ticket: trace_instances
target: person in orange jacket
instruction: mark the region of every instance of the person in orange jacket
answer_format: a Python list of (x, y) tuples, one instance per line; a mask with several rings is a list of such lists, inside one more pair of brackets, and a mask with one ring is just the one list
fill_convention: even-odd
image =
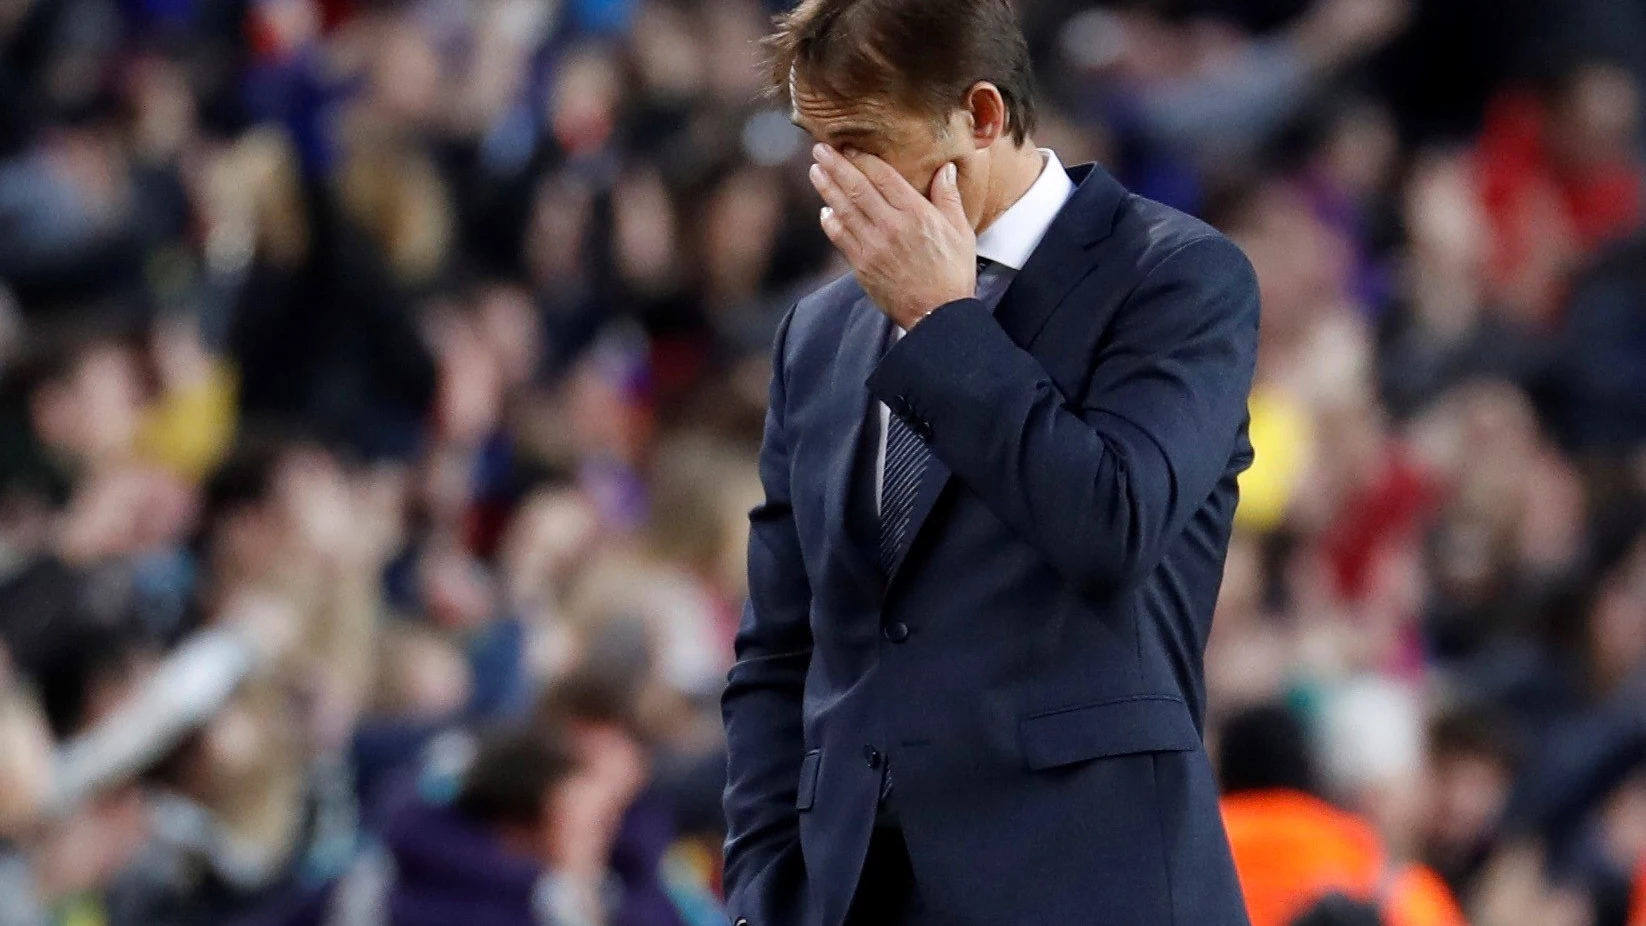
[(1342, 897), (1376, 906), (1386, 926), (1466, 926), (1467, 921), (1443, 881), (1428, 868), (1392, 858), (1374, 824), (1317, 796), (1320, 790), (1314, 759), (1301, 723), (1285, 707), (1258, 707), (1231, 718), (1223, 730), (1220, 755), (1223, 815), (1252, 926), (1293, 926), (1330, 897)]

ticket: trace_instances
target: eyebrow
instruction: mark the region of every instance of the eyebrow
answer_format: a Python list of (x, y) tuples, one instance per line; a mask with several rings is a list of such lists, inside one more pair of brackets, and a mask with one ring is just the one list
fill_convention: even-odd
[[(878, 137), (880, 133), (878, 129), (864, 125), (847, 125), (832, 129), (829, 133), (830, 138), (836, 140), (846, 139), (848, 140)], [(791, 113), (788, 121), (810, 134), (810, 130), (801, 120), (797, 114)]]
[(867, 126), (847, 126), (834, 129), (831, 134), (838, 138), (859, 138), (874, 137), (879, 134), (878, 130)]

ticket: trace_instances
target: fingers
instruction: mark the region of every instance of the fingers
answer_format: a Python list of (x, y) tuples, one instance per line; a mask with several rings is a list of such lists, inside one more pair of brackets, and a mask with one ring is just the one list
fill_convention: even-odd
[(906, 179), (883, 160), (871, 154), (856, 151), (848, 156), (848, 160), (868, 179), (889, 205), (901, 211), (914, 210), (923, 204), (924, 198)]
[(878, 190), (851, 161), (826, 145), (819, 145), (814, 148), (814, 155), (817, 159), (810, 172), (811, 181), (828, 206), (832, 208), (844, 223), (855, 231), (862, 225), (887, 223), (893, 218), (895, 211)]
[(839, 214), (832, 207), (824, 206), (820, 213), (820, 224), (830, 242), (846, 256), (849, 261), (856, 262), (861, 251), (858, 239), (842, 220)]
[(933, 179), (930, 195), (930, 202), (958, 229), (970, 229), (970, 224), (958, 189), (957, 178), (957, 168), (955, 162), (949, 162), (939, 169)]

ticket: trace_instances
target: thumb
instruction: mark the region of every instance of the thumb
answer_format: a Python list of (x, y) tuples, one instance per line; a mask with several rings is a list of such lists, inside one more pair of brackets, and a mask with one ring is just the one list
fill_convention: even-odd
[(969, 229), (970, 223), (966, 215), (957, 184), (957, 169), (954, 162), (949, 162), (937, 171), (932, 183), (930, 193), (930, 200), (945, 217), (959, 229)]

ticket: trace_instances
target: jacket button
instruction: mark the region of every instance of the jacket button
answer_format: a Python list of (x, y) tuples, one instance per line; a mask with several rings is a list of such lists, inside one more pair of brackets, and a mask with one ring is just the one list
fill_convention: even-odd
[(868, 767), (872, 770), (878, 769), (882, 762), (882, 754), (871, 746), (864, 746), (864, 754)]
[(749, 926), (749, 921), (744, 918), (740, 918), (735, 921), (734, 926)]
[(905, 623), (899, 622), (895, 622), (884, 626), (883, 631), (884, 638), (893, 643), (901, 643), (907, 640), (910, 635), (910, 629)]

